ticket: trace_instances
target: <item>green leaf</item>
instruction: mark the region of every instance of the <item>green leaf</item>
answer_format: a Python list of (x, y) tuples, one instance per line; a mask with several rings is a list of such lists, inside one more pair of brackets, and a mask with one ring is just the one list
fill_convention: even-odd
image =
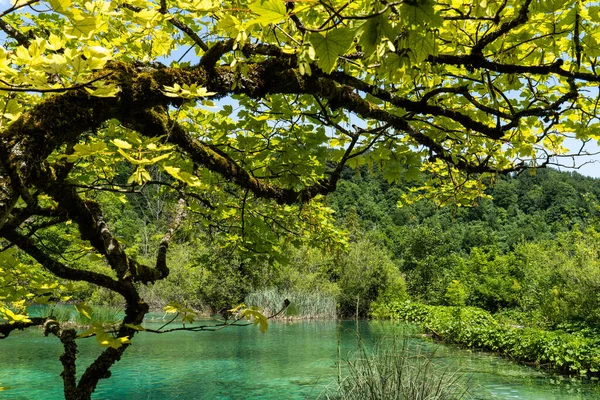
[(107, 346), (116, 349), (120, 348), (123, 344), (130, 344), (131, 342), (128, 336), (123, 337), (113, 338), (112, 336), (108, 335), (109, 336), (105, 338), (104, 337), (102, 341), (98, 340), (102, 346)]
[(433, 0), (417, 0), (419, 1), (403, 2), (400, 8), (400, 13), (410, 25), (414, 29), (419, 29), (425, 26), (434, 27), (438, 27), (442, 25), (443, 20), (441, 16), (435, 11), (434, 6), (435, 5)]
[(91, 95), (97, 97), (114, 97), (120, 92), (120, 88), (113, 84), (106, 85), (102, 84), (97, 84), (93, 89), (86, 87), (85, 90)]
[(181, 304), (177, 303), (168, 303), (163, 309), (166, 313), (173, 314), (171, 313), (176, 313), (180, 312), (181, 308), (182, 308)]
[(52, 296), (48, 295), (44, 296), (39, 296), (35, 298), (35, 303), (40, 304), (47, 304), (50, 300)]
[(133, 146), (129, 143), (123, 140), (119, 139), (114, 139), (113, 138), (112, 143), (119, 148), (124, 149), (131, 149), (132, 147)]
[(84, 144), (77, 144), (73, 147), (74, 153), (68, 156), (68, 161), (72, 162), (71, 158), (76, 158), (83, 157), (98, 154), (106, 149), (106, 144), (103, 142), (94, 142), (96, 143)]
[(367, 20), (360, 28), (361, 35), (358, 43), (361, 47), (367, 58), (371, 56), (378, 48), (381, 43), (382, 45), (382, 38), (387, 37), (390, 41), (395, 38), (394, 28), (390, 24), (388, 18), (384, 16), (385, 14)]
[(175, 82), (173, 86), (169, 86), (165, 85), (164, 88), (163, 94), (169, 97), (186, 98), (194, 98), (207, 97), (212, 96), (216, 94), (215, 92), (210, 92), (204, 87), (200, 87), (196, 84), (189, 85), (185, 84), (182, 86)]
[(264, 26), (281, 22), (288, 17), (286, 9), (283, 1), (273, 0), (260, 0), (253, 3), (248, 6), (251, 11), (259, 16), (259, 17), (252, 20), (252, 23)]
[(91, 307), (84, 303), (79, 303), (74, 306), (77, 312), (81, 315), (82, 315), (88, 319), (91, 319), (91, 314), (92, 316), (93, 311)]
[(162, 167), (168, 174), (192, 187), (205, 188), (207, 187), (198, 177), (194, 175), (184, 171), (177, 167), (164, 165)]
[(135, 183), (139, 185), (142, 185), (143, 183), (152, 179), (151, 176), (146, 170), (143, 166), (138, 166), (134, 172), (129, 178), (126, 184), (130, 184)]
[(59, 13), (63, 13), (71, 6), (72, 2), (72, 0), (49, 0), (50, 5), (53, 10)]
[(430, 55), (435, 55), (436, 51), (434, 33), (424, 30), (416, 30), (410, 32), (408, 39), (408, 43), (411, 53), (414, 57), (414, 62), (421, 62), (426, 59)]
[(11, 310), (7, 308), (3, 308), (2, 311), (8, 319), (9, 323), (11, 324), (19, 322), (31, 322), (27, 315), (23, 314), (15, 313)]
[(93, 31), (97, 29), (98, 25), (98, 21), (96, 17), (90, 16), (82, 16), (72, 20), (73, 26), (69, 29), (68, 34), (77, 38), (84, 39), (89, 37)]
[(146, 330), (143, 326), (134, 324), (131, 324), (127, 323), (129, 324), (124, 324), (125, 326), (135, 330), (138, 331), (144, 331)]
[(81, 333), (76, 337), (81, 338), (85, 338), (90, 337), (95, 335), (96, 341), (102, 346), (106, 347), (110, 347), (116, 349), (120, 348), (123, 344), (127, 344), (131, 342), (128, 336), (114, 338), (110, 333), (106, 332), (101, 324), (93, 324), (91, 328)]
[(352, 44), (354, 36), (352, 31), (348, 28), (340, 28), (328, 31), (324, 35), (320, 33), (313, 33), (308, 37), (316, 52), (318, 65), (324, 72), (329, 73), (333, 70), (339, 56), (345, 54)]
[(244, 30), (244, 27), (241, 21), (233, 15), (228, 14), (221, 18), (217, 24), (217, 27), (227, 33), (230, 38), (236, 38), (240, 31)]

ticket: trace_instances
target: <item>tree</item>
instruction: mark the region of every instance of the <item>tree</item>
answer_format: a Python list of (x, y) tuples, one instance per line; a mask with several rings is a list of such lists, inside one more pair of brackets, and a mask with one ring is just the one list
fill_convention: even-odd
[[(110, 376), (110, 367), (122, 356), (148, 308), (137, 287), (166, 278), (168, 247), (180, 223), (193, 217), (198, 229), (251, 252), (276, 254), (282, 240), (297, 243), (307, 240), (326, 246), (340, 240), (320, 199), (334, 190), (343, 168), (377, 164), (390, 181), (416, 176), (422, 169), (434, 174), (414, 196), (432, 192), (440, 203), (466, 204), (483, 192), (482, 175), (504, 173), (554, 164), (569, 151), (561, 145), (567, 136), (586, 141), (599, 139), (596, 106), (599, 23), (596, 3), (579, 1), (492, 0), (472, 3), (460, 0), (348, 1), (185, 1), (18, 0), (0, 15), (0, 26), (5, 38), (0, 54), (0, 234), (5, 250), (0, 272), (4, 338), (15, 329), (42, 324), (62, 340), (65, 398), (88, 399), (100, 379)], [(63, 297), (64, 281), (85, 281), (121, 295), (126, 303), (125, 318), (115, 337), (96, 332), (109, 347), (75, 380), (75, 332), (41, 319), (30, 318), (20, 309), (26, 300), (53, 301)], [(151, 186), (161, 186), (173, 221), (157, 244), (155, 266), (142, 265), (112, 231), (97, 192), (106, 190), (135, 197)], [(44, 245), (42, 233), (50, 229), (68, 236), (74, 247), (103, 257), (108, 267), (100, 272), (75, 266)], [(198, 61), (183, 63), (181, 53), (194, 50)], [(126, 181), (120, 179), (123, 170), (132, 171)], [(213, 101), (226, 98), (215, 108)]]

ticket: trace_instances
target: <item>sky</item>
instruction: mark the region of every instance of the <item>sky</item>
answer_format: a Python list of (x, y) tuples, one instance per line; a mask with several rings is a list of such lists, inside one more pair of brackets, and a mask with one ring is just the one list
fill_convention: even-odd
[[(590, 142), (585, 145), (586, 152), (592, 155), (584, 156), (580, 156), (573, 159), (563, 159), (559, 161), (565, 167), (558, 167), (554, 166), (554, 168), (564, 171), (574, 171), (580, 174), (597, 178), (600, 178), (600, 153), (600, 147), (597, 142)], [(577, 151), (582, 143), (574, 139), (568, 139), (563, 143), (566, 147), (574, 151)]]
[(585, 165), (580, 168), (575, 170), (564, 168), (558, 168), (562, 171), (575, 171), (580, 174), (597, 178), (600, 178), (600, 156), (597, 155), (593, 157), (585, 157), (590, 163)]

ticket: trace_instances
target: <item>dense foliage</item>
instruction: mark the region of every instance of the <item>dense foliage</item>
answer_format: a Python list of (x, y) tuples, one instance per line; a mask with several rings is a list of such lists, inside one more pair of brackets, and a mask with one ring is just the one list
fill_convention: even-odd
[(489, 312), (473, 307), (459, 307), (429, 306), (408, 301), (402, 303), (394, 302), (379, 310), (378, 317), (421, 324), (426, 331), (445, 341), (501, 354), (513, 360), (571, 375), (582, 376), (598, 376), (600, 369), (600, 342), (597, 335), (598, 331), (584, 330), (569, 331), (559, 330), (550, 331), (513, 325), (506, 320), (494, 318)]
[[(339, 228), (348, 232), (348, 249), (328, 252), (309, 246), (298, 248), (286, 247), (283, 255), (274, 260), (244, 259), (244, 253), (218, 250), (209, 240), (183, 236), (171, 250), (170, 263), (172, 271), (170, 277), (144, 290), (144, 296), (157, 308), (174, 301), (210, 312), (218, 312), (244, 301), (274, 310), (282, 299), (301, 296), (315, 299), (314, 309), (318, 310), (325, 298), (338, 303), (338, 313), (344, 317), (367, 316), (372, 311), (391, 302), (412, 299), (436, 305), (466, 305), (509, 314), (519, 322), (552, 328), (562, 323), (583, 323), (596, 327), (600, 321), (597, 293), (600, 288), (597, 220), (600, 210), (594, 199), (600, 194), (600, 181), (573, 173), (543, 170), (500, 179), (489, 192), (493, 199), (482, 199), (474, 208), (441, 208), (426, 200), (397, 207), (398, 200), (410, 184), (389, 185), (376, 170), (361, 169), (358, 173), (349, 171), (343, 175), (337, 192), (327, 197), (327, 204), (336, 210), (335, 214)], [(144, 210), (123, 213), (129, 217), (119, 219), (132, 226), (143, 224)], [(568, 224), (554, 220), (557, 207), (570, 210)], [(132, 230), (123, 236), (128, 243), (142, 242), (144, 234)], [(95, 303), (110, 302), (110, 298), (102, 291), (93, 296)], [(544, 188), (535, 208), (528, 201), (539, 192)], [(510, 204), (503, 195), (508, 187), (513, 195)], [(254, 292), (261, 292), (264, 300), (247, 296)], [(559, 196), (549, 188), (564, 187)], [(90, 291), (83, 291), (82, 299), (89, 299)], [(304, 314), (314, 316), (320, 313), (315, 311)], [(291, 310), (295, 316), (303, 315)]]
[(534, 174), (527, 173), (499, 179), (489, 192), (493, 199), (482, 199), (472, 208), (438, 208), (432, 202), (424, 201), (396, 207), (399, 198), (409, 189), (400, 185), (390, 185), (374, 173), (364, 172), (346, 176), (335, 195), (329, 197), (329, 203), (343, 219), (346, 214), (359, 224), (365, 235), (378, 239), (381, 247), (388, 249), (393, 262), (404, 275), (409, 293), (413, 299), (432, 304), (477, 306), (493, 312), (506, 309), (522, 311), (539, 324), (554, 325), (564, 322), (584, 322), (594, 325), (598, 324), (598, 292), (600, 280), (598, 242), (600, 181), (573, 173), (563, 173), (553, 170), (539, 170)]

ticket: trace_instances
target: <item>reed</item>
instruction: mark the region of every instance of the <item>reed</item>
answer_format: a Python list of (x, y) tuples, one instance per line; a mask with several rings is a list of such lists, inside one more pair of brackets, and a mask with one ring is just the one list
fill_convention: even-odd
[(70, 321), (74, 313), (76, 312), (73, 306), (61, 305), (43, 305), (41, 306), (36, 306), (33, 312), (29, 311), (31, 315), (42, 317), (53, 317), (57, 321), (61, 323), (68, 322)]
[(113, 325), (117, 324), (123, 319), (124, 314), (121, 308), (114, 307), (108, 306), (103, 306), (93, 305), (92, 310), (91, 318), (88, 318), (81, 314), (75, 313), (74, 317), (71, 321), (78, 325), (105, 324)]
[(46, 317), (53, 316), (58, 322), (70, 324), (80, 327), (84, 327), (96, 324), (107, 324), (111, 325), (118, 324), (121, 320), (123, 316), (123, 312), (120, 308), (108, 306), (100, 306), (96, 305), (92, 306), (91, 318), (90, 318), (78, 313), (72, 305), (43, 305), (34, 313), (40, 316)]
[(408, 339), (395, 337), (381, 341), (372, 351), (360, 341), (359, 348), (353, 357), (345, 362), (342, 369), (345, 373), (333, 389), (329, 388), (319, 397), (324, 399), (355, 400), (456, 400), (465, 398), (468, 394), (467, 386), (463, 375), (438, 366), (433, 361), (434, 353), (426, 350), (419, 346), (409, 346)]
[(268, 316), (277, 313), (283, 306), (285, 299), (289, 300), (290, 304), (282, 315), (283, 318), (302, 319), (332, 319), (336, 318), (336, 301), (335, 296), (317, 291), (309, 292), (281, 291), (274, 289), (267, 289), (251, 293), (246, 297), (245, 302), (248, 306), (255, 306), (261, 308), (264, 314)]

